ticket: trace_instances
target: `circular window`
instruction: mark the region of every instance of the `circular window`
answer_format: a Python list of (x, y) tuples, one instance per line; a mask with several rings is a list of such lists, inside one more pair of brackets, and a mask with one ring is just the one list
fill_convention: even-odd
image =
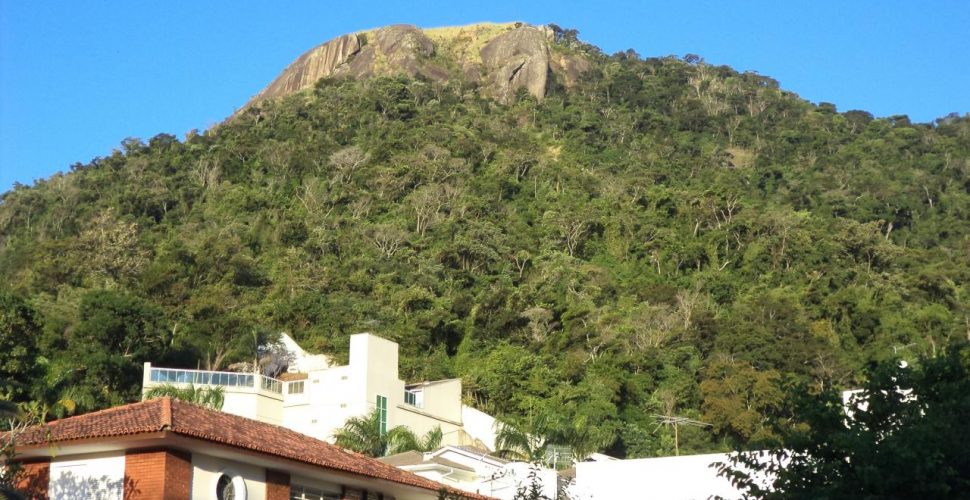
[(217, 477), (214, 483), (214, 497), (218, 500), (246, 500), (247, 496), (245, 483), (242, 477), (232, 474), (224, 472)]
[(235, 489), (232, 480), (233, 479), (226, 475), (221, 475), (217, 481), (216, 490), (216, 498), (219, 500), (235, 500)]

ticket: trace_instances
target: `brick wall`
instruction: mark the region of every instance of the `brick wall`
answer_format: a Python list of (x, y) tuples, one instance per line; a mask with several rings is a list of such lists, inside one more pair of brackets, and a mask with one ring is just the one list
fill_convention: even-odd
[(27, 498), (33, 500), (47, 500), (48, 494), (50, 471), (50, 465), (49, 461), (43, 461), (41, 462), (29, 462), (21, 464), (21, 469), (17, 477), (16, 488), (21, 491), (27, 493)]
[(192, 468), (190, 455), (172, 450), (143, 450), (126, 452), (125, 461), (124, 494), (125, 500), (172, 500), (189, 498), (191, 493)]
[(290, 475), (285, 472), (268, 469), (266, 471), (266, 500), (290, 500)]

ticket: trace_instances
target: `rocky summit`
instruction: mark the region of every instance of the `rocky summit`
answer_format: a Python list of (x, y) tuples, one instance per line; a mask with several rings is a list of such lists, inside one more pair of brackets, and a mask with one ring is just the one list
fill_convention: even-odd
[(282, 97), (309, 87), (323, 77), (342, 77), (361, 79), (378, 76), (406, 75), (436, 82), (444, 82), (457, 78), (478, 86), (482, 94), (504, 103), (510, 103), (521, 88), (539, 100), (544, 98), (551, 83), (557, 79), (566, 87), (574, 86), (591, 65), (584, 55), (571, 52), (554, 42), (556, 34), (548, 27), (514, 23), (493, 24), (487, 23), (458, 27), (423, 29), (410, 25), (396, 25), (339, 36), (320, 45), (301, 55), (242, 109), (264, 100)]

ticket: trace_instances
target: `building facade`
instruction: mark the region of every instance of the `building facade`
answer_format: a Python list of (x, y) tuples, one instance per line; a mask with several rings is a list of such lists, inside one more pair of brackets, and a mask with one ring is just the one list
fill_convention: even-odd
[(282, 341), (293, 360), (288, 371), (279, 378), (266, 377), (261, 374), (160, 368), (145, 363), (143, 392), (159, 384), (215, 386), (223, 386), (225, 398), (222, 411), (284, 427), (323, 440), (332, 441), (334, 431), (342, 427), (348, 418), (364, 415), (375, 409), (380, 412), (382, 425), (386, 430), (403, 424), (419, 435), (440, 426), (443, 434), (443, 444), (478, 446), (493, 450), (495, 419), (461, 403), (462, 386), (460, 378), (407, 384), (398, 375), (398, 344), (366, 332), (350, 336), (349, 364), (337, 366), (326, 356), (305, 353), (290, 337), (284, 335)]

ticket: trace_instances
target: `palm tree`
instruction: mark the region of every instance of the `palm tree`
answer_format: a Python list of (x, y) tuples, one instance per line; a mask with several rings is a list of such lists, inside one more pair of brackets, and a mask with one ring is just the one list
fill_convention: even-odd
[(386, 433), (381, 433), (380, 422), (380, 413), (376, 409), (365, 416), (351, 417), (344, 423), (343, 427), (334, 432), (335, 445), (373, 457), (383, 456), (387, 447), (387, 440)]
[(377, 457), (409, 451), (431, 451), (439, 448), (444, 434), (438, 425), (419, 439), (407, 426), (400, 425), (382, 433), (380, 427), (381, 418), (379, 411), (375, 410), (365, 416), (352, 417), (347, 420), (343, 427), (334, 432), (335, 444), (342, 447), (373, 457)]
[(161, 384), (153, 387), (147, 390), (142, 398), (146, 400), (164, 397), (168, 397), (206, 408), (217, 410), (221, 410), (224, 403), (224, 390), (222, 386), (204, 387), (198, 387), (192, 384), (182, 387), (169, 384)]
[(548, 443), (536, 433), (530, 433), (514, 425), (496, 422), (496, 452), (501, 457), (514, 460), (536, 463), (543, 461)]
[(388, 447), (387, 454), (395, 454), (410, 451), (430, 452), (439, 448), (443, 437), (443, 433), (440, 426), (436, 426), (422, 437), (418, 438), (410, 429), (402, 425), (391, 429), (388, 433)]

